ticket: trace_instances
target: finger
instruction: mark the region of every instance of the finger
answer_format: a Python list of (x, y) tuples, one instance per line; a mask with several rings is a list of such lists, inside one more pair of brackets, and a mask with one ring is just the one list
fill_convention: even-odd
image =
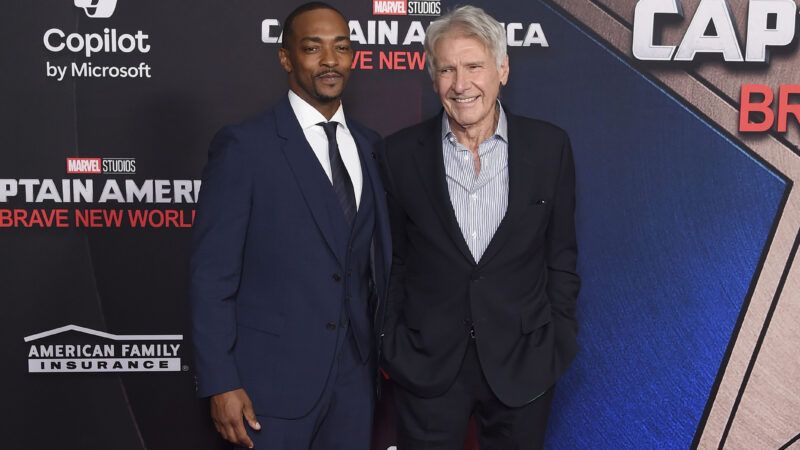
[(247, 433), (243, 421), (239, 421), (239, 423), (235, 426), (234, 430), (236, 442), (240, 445), (249, 448), (253, 448), (254, 444)]
[(243, 414), (249, 425), (253, 429), (258, 431), (262, 428), (256, 417), (251, 402), (246, 402), (243, 408)]
[(220, 433), (223, 439), (229, 442), (236, 444), (236, 442), (234, 438), (233, 429), (233, 428), (227, 425), (221, 425), (220, 428)]
[(214, 426), (216, 430), (224, 440), (231, 442), (230, 438), (230, 434), (225, 420), (219, 420), (215, 418), (213, 421)]

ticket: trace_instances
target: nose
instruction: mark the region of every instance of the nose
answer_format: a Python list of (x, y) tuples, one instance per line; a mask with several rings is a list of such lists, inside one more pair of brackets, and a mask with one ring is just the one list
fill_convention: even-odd
[(327, 46), (322, 46), (321, 53), (320, 64), (326, 67), (334, 67), (338, 65), (338, 60), (336, 57), (336, 53), (334, 49)]
[(455, 70), (454, 79), (453, 90), (459, 94), (465, 92), (469, 87), (469, 83), (467, 75), (465, 71), (458, 69)]

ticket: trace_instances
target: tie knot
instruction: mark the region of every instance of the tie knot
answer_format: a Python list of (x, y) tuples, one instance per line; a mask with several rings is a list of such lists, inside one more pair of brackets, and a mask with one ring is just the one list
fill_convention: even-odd
[(338, 122), (334, 121), (327, 122), (321, 122), (317, 124), (323, 128), (329, 141), (335, 140), (336, 130), (337, 130)]

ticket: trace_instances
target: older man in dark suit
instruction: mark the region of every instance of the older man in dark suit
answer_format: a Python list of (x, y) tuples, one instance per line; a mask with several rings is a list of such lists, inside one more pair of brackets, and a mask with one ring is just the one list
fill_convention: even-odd
[(481, 9), (466, 5), (449, 13), (428, 27), (425, 46), (434, 89), (443, 104), (443, 113), (427, 121), (401, 131), (387, 139), (384, 166), (394, 249), (384, 344), (384, 366), (396, 384), (399, 448), (403, 450), (462, 448), (470, 415), (476, 418), (481, 450), (532, 449), (542, 446), (554, 384), (577, 352), (575, 307), (580, 283), (576, 272), (575, 201), (575, 177), (570, 142), (565, 132), (551, 124), (514, 115), (498, 102), (499, 89), (508, 81), (509, 68), (504, 27)]

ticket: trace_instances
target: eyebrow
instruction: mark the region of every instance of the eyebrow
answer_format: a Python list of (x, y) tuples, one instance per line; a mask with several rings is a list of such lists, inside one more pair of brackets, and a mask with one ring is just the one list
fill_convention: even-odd
[(465, 62), (460, 64), (450, 63), (443, 63), (437, 64), (437, 68), (441, 70), (441, 69), (448, 68), (453, 68), (460, 65), (461, 66), (481, 66), (486, 64), (486, 62), (484, 61), (473, 61), (471, 62)]
[[(312, 37), (304, 37), (300, 40), (302, 41), (311, 41), (317, 43), (322, 43), (323, 39), (319, 37), (315, 36), (310, 36)], [(338, 36), (334, 38), (334, 42), (339, 42), (345, 40), (350, 40), (349, 36)]]

